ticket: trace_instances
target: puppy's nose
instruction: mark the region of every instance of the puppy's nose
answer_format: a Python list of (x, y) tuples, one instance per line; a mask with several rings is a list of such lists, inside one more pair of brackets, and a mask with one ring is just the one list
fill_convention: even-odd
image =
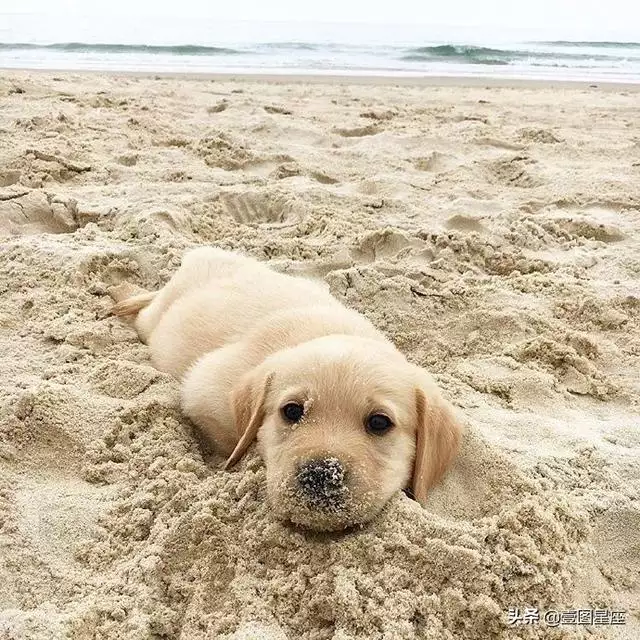
[(346, 489), (345, 484), (345, 469), (337, 458), (319, 458), (304, 463), (298, 468), (297, 479), (302, 494), (310, 506), (323, 510), (333, 510), (338, 509), (344, 505)]

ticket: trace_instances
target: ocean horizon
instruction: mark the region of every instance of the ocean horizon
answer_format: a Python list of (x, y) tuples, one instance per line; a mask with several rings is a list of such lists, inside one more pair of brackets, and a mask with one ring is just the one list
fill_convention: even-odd
[(117, 72), (164, 72), (185, 73), (361, 75), (411, 77), (443, 76), (632, 83), (640, 83), (640, 40), (540, 38), (538, 34), (496, 32), (481, 34), (460, 28), (430, 28), (413, 25), (370, 25), (243, 22), (203, 24), (199, 21), (166, 22), (157, 19), (136, 30), (131, 24), (87, 23), (81, 20), (56, 26), (49, 21), (35, 20), (33, 16), (0, 14), (0, 68)]

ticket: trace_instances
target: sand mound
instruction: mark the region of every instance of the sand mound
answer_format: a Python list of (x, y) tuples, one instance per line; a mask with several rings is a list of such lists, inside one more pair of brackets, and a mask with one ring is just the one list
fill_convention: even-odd
[[(632, 164), (619, 162), (637, 95), (611, 92), (407, 87), (400, 103), (395, 87), (256, 84), (191, 80), (154, 80), (14, 74), (0, 90), (5, 108), (0, 126), (12, 132), (12, 145), (0, 152), (0, 610), (0, 637), (11, 639), (90, 639), (365, 640), (638, 637), (640, 596), (640, 374), (639, 207)], [(324, 279), (336, 296), (369, 316), (415, 362), (432, 370), (469, 428), (456, 466), (423, 509), (404, 495), (398, 495), (372, 524), (340, 534), (316, 534), (274, 521), (264, 500), (264, 467), (253, 451), (233, 472), (222, 472), (220, 458), (205, 449), (178, 410), (178, 383), (150, 367), (147, 350), (125, 324), (109, 316), (108, 287), (123, 281), (156, 288), (174, 272), (186, 247), (206, 243), (243, 250), (286, 272)], [(508, 626), (509, 607), (627, 609), (625, 627)], [(595, 101), (607, 130), (586, 135), (582, 113)], [(551, 121), (549, 105), (560, 102), (564, 111)], [(225, 109), (211, 109), (213, 87)], [(6, 92), (18, 80), (24, 94)], [(498, 116), (486, 117), (486, 97)]]

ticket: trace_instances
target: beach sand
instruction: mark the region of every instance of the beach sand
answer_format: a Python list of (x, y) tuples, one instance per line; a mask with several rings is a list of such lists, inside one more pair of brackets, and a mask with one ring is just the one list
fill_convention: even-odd
[[(0, 89), (0, 639), (355, 640), (640, 637), (640, 88), (466, 83), (272, 80), (3, 72)], [(234, 472), (222, 472), (218, 456), (204, 450), (178, 408), (178, 383), (150, 366), (147, 349), (128, 326), (109, 316), (108, 286), (126, 280), (154, 289), (170, 278), (185, 250), (200, 243), (240, 250), (291, 273), (325, 280), (339, 299), (368, 316), (413, 361), (431, 370), (468, 429), (458, 462), (424, 509), (402, 494), (363, 530), (327, 535), (308, 533), (273, 520), (265, 501), (263, 466), (253, 451)], [(627, 610), (626, 625), (508, 625), (508, 608), (589, 609)]]

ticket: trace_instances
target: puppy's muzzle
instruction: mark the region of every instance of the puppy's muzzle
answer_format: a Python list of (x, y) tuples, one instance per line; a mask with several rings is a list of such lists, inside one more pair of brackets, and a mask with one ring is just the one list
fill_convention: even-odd
[(300, 465), (296, 476), (300, 493), (309, 506), (324, 511), (337, 511), (344, 507), (347, 491), (345, 480), (346, 473), (344, 468), (337, 458), (321, 458), (308, 461)]

